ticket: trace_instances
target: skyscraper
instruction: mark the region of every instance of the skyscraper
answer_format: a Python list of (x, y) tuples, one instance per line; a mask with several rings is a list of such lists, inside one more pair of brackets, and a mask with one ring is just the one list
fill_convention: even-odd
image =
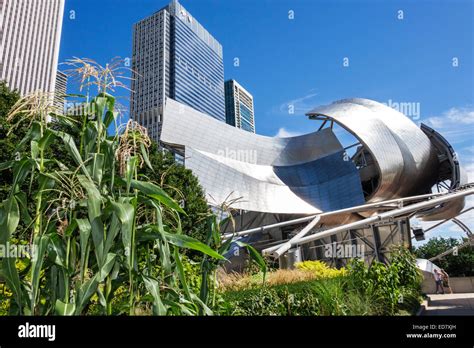
[(222, 47), (220, 43), (175, 0), (154, 14), (136, 23), (133, 28), (132, 88), (131, 99), (131, 117), (142, 125), (147, 127), (152, 138), (158, 140), (163, 104), (168, 96), (222, 121), (225, 121), (224, 81), (224, 73)]
[(37, 90), (48, 92), (53, 92), (55, 88), (64, 5), (64, 0), (0, 0), (0, 80), (5, 80), (11, 89), (18, 89), (20, 94), (24, 95)]
[(234, 80), (229, 80), (225, 82), (225, 95), (226, 117), (226, 121), (228, 124), (247, 131), (255, 133), (255, 126), (254, 111), (253, 96)]
[(66, 74), (58, 70), (57, 72), (55, 86), (54, 104), (60, 113), (64, 110), (64, 105), (66, 97), (67, 89), (67, 80), (68, 78)]

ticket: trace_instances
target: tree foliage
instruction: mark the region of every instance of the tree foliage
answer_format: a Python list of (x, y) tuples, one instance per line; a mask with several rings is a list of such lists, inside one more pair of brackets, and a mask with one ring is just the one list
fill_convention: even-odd
[[(440, 259), (435, 260), (434, 263), (445, 270), (450, 276), (474, 276), (474, 252), (473, 248), (469, 246), (458, 250), (457, 255), (450, 254)], [(465, 242), (466, 240), (461, 241), (454, 238), (440, 238), (433, 238), (423, 245), (414, 249), (415, 253), (418, 258), (429, 259), (436, 256)]]
[[(10, 160), (14, 154), (16, 146), (26, 133), (26, 127), (19, 128), (16, 132), (7, 137), (7, 133), (9, 132), (11, 125), (6, 119), (6, 117), (10, 110), (20, 97), (19, 92), (11, 90), (4, 81), (0, 81), (0, 164)], [(4, 170), (0, 176), (0, 201), (3, 201), (6, 197), (9, 190), (12, 179), (12, 170)]]

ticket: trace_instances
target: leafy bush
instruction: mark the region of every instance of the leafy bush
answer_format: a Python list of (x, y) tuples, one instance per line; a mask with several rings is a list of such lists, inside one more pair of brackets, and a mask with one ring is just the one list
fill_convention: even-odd
[(401, 246), (392, 248), (390, 264), (386, 265), (377, 261), (373, 261), (370, 267), (366, 266), (363, 261), (354, 258), (348, 265), (348, 279), (349, 287), (358, 291), (361, 297), (369, 297), (379, 304), (381, 314), (387, 314), (392, 315), (402, 308), (413, 308), (418, 306), (421, 294), (420, 290), (421, 286), (422, 278), (421, 274), (416, 265), (416, 260), (409, 250)]
[(398, 273), (400, 284), (403, 288), (404, 287), (415, 290), (420, 290), (423, 279), (422, 271), (416, 266), (416, 256), (412, 253), (406, 248), (402, 246), (395, 246), (391, 249), (390, 258), (390, 266), (394, 268)]
[(0, 283), (0, 316), (8, 315), (9, 314), (10, 304), (12, 297), (13, 293), (5, 286), (5, 284)]
[(326, 263), (321, 261), (316, 260), (314, 261), (308, 261), (300, 262), (295, 264), (296, 268), (301, 270), (308, 271), (314, 274), (315, 279), (333, 278), (343, 276), (346, 274), (346, 270), (344, 268), (338, 269), (329, 267)]
[(249, 289), (255, 287), (260, 287), (263, 283), (267, 286), (272, 286), (295, 283), (299, 283), (313, 280), (340, 277), (345, 275), (347, 271), (343, 268), (339, 269), (332, 268), (328, 266), (323, 262), (319, 261), (306, 261), (296, 264), (296, 269), (278, 269), (264, 274), (260, 272), (254, 273), (255, 272), (238, 273), (234, 272), (230, 273), (223, 271), (218, 273), (219, 286), (221, 291), (225, 291)]
[(299, 283), (270, 287), (264, 286), (260, 288), (255, 288), (237, 291), (231, 291), (224, 293), (223, 297), (225, 302), (225, 305), (220, 314), (225, 315), (242, 315), (246, 316), (285, 315), (319, 315), (319, 302), (313, 293), (313, 283), (303, 282), (305, 283)]

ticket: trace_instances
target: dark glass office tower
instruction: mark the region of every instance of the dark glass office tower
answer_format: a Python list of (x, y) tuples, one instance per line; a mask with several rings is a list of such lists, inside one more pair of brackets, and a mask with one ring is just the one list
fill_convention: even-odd
[(224, 73), (222, 47), (220, 43), (176, 1), (172, 2), (154, 14), (136, 23), (133, 29), (133, 49), (132, 66), (133, 74), (131, 100), (131, 117), (146, 127), (153, 139), (158, 140), (163, 105), (167, 96), (188, 105), (221, 121), (225, 121)]

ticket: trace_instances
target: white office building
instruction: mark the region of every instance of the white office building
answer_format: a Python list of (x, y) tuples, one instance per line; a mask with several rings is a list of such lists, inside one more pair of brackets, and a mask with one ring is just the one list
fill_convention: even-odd
[(53, 93), (55, 89), (63, 15), (65, 0), (0, 0), (0, 80), (5, 80), (11, 89), (17, 89), (23, 95), (39, 90)]

